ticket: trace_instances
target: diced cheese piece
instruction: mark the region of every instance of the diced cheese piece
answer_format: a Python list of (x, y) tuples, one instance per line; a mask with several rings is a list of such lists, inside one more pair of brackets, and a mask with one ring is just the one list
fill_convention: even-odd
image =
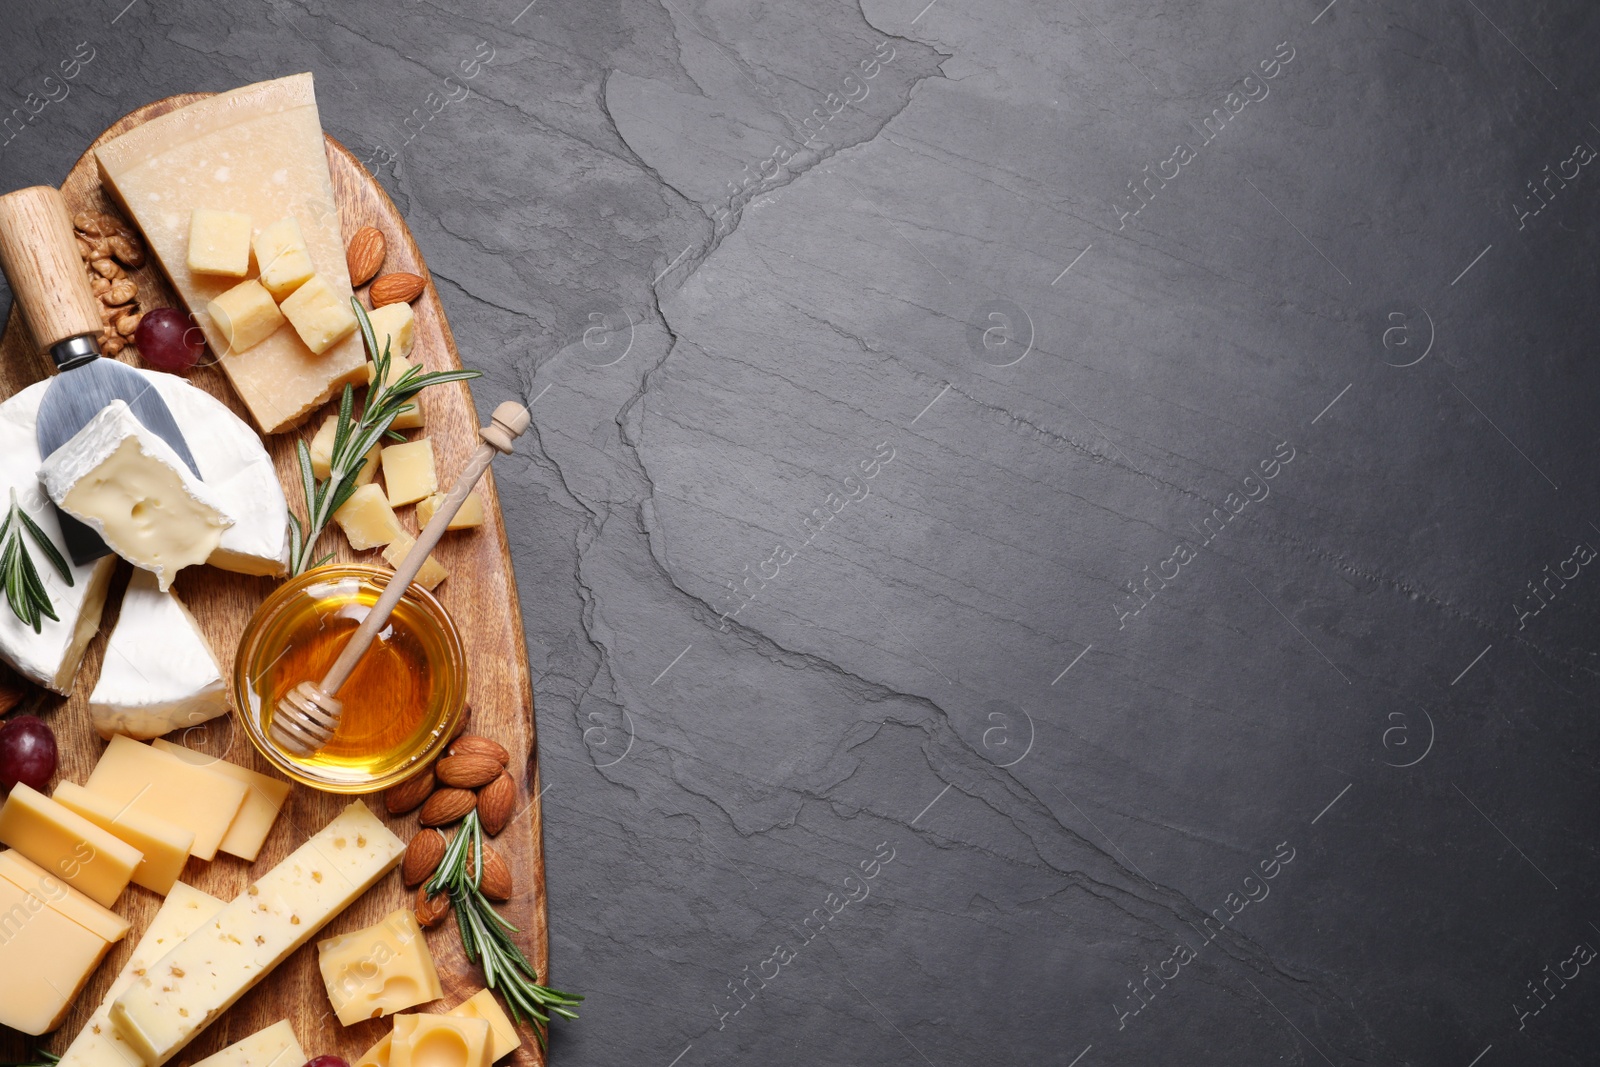
[(109, 554), (83, 566), (73, 564), (60, 532), (58, 517), (37, 478), (41, 457), (37, 447), (36, 418), (39, 406), (53, 378), (26, 387), (0, 405), (0, 501), (8, 501), (15, 490), (19, 504), (50, 538), (68, 564), (73, 583), (69, 586), (52, 567), (41, 562), (37, 569), (58, 619), (42, 618), (37, 633), (8, 609), (0, 608), (0, 657), (20, 675), (59, 694), (67, 694), (87, 646), (97, 630), (116, 560)]
[(255, 860), (290, 792), (289, 783), (163, 739), (152, 741), (153, 747), (195, 766), (199, 766), (245, 784), (248, 792), (239, 813), (235, 816), (219, 846), (220, 850), (248, 861)]
[(389, 1060), (393, 1039), (393, 1033), (391, 1029), (355, 1061), (352, 1067), (389, 1067)]
[(282, 301), (314, 275), (314, 268), (297, 220), (291, 215), (264, 228), (255, 238), (253, 244), (261, 283), (277, 301)]
[(318, 945), (319, 967), (335, 1014), (345, 1027), (441, 998), (443, 993), (431, 954), (412, 908), (400, 908), (372, 926), (322, 941)]
[(225, 354), (242, 353), (253, 348), (274, 334), (284, 322), (285, 317), (269, 292), (256, 278), (242, 282), (211, 300), (206, 304), (206, 311), (225, 342)]
[[(330, 415), (325, 420), (310, 443), (309, 450), (314, 476), (319, 479), (327, 479), (331, 473), (332, 452), (336, 436), (338, 415)], [(356, 476), (355, 484), (359, 486), (369, 484), (376, 475), (382, 445), (375, 443), (369, 451), (361, 469)]]
[(0, 1024), (30, 1035), (43, 1035), (59, 1026), (112, 944), (52, 907), (47, 899), (31, 892), (6, 879), (0, 878), (0, 943)]
[(389, 1059), (389, 1067), (490, 1067), (492, 1047), (489, 1023), (481, 1019), (449, 1015), (409, 1014), (396, 1017)]
[(351, 335), (319, 355), (312, 353), (294, 330), (281, 330), (246, 351), (233, 352), (205, 305), (233, 284), (228, 278), (191, 273), (186, 262), (189, 213), (196, 207), (223, 205), (265, 221), (292, 216), (298, 221), (310, 258), (344, 301), (351, 297), (338, 207), (334, 200), (311, 74), (305, 73), (221, 93), (167, 113), (95, 148), (101, 182), (141, 230), (152, 253), (200, 325), (235, 389), (264, 433), (287, 430), (349, 382), (362, 380), (366, 356), (360, 336)]
[[(430, 553), (414, 579), (413, 583), (431, 591), (448, 576), (448, 572)], [(397, 571), (415, 543), (415, 539), (408, 534), (402, 532), (384, 549), (382, 556)]]
[(223, 532), (233, 524), (213, 492), (199, 480), (166, 442), (145, 427), (121, 399), (112, 401), (43, 462), (38, 475), (51, 499), (65, 511), (94, 529), (117, 555), (155, 574), (160, 588), (167, 590), (179, 569), (205, 561), (219, 545)]
[(223, 907), (223, 902), (180, 881), (174, 884), (121, 970), (108, 989), (94, 1013), (62, 1056), (58, 1067), (144, 1067), (140, 1056), (120, 1039), (110, 1021), (109, 1012), (111, 1004), (135, 976), (142, 973), (181, 940), (197, 929)]
[(388, 501), (392, 507), (415, 502), (438, 492), (438, 483), (431, 440), (426, 437), (414, 441), (386, 446), (382, 453), (382, 466)]
[(193, 832), (145, 812), (129, 809), (68, 780), (58, 784), (52, 797), (56, 802), (135, 848), (143, 855), (132, 876), (135, 883), (158, 894), (166, 895), (176, 882), (189, 856), (194, 838)]
[(111, 738), (107, 748), (85, 784), (90, 791), (193, 831), (195, 839), (191, 854), (203, 860), (213, 860), (223, 837), (244, 803), (247, 787), (242, 783), (188, 763), (120, 734)]
[(307, 1058), (288, 1020), (282, 1020), (194, 1064), (193, 1067), (304, 1067)]
[(140, 570), (133, 573), (105, 649), (100, 676), (89, 698), (90, 721), (103, 739), (121, 733), (137, 738), (150, 738), (212, 719), (227, 712), (226, 687), (213, 651), (192, 615), (174, 593), (161, 591), (151, 573)]
[[(463, 501), (461, 506), (446, 526), (447, 531), (481, 526), (484, 521), (484, 512), (481, 498), (476, 491), (471, 491)], [(418, 502), (416, 506), (416, 514), (419, 530), (430, 522), (444, 498), (444, 494), (434, 494)]]
[(119, 897), (143, 859), (141, 851), (25, 783), (17, 783), (0, 809), (0, 841), (96, 902), (108, 908)]
[[(0, 880), (7, 881), (45, 902), (53, 909), (108, 943), (116, 943), (126, 935), (131, 927), (129, 921), (69, 886), (61, 878), (33, 863), (16, 850), (0, 851)], [(4, 910), (0, 908), (0, 919), (5, 915)]]
[[(414, 342), (414, 312), (410, 304), (402, 301), (381, 306), (370, 311), (368, 315), (377, 343), (374, 357), (388, 350), (391, 360), (391, 370), (385, 381), (391, 382), (398, 379), (411, 364), (393, 362), (404, 360), (411, 352)], [(371, 368), (369, 364), (369, 381), (371, 376)]]
[(281, 303), (281, 310), (309, 349), (319, 355), (355, 331), (358, 324), (347, 293), (342, 293), (337, 284), (318, 274), (306, 281)]
[(357, 550), (364, 550), (388, 544), (405, 533), (398, 519), (386, 499), (382, 488), (374, 483), (360, 486), (332, 515), (344, 532), (352, 547)]
[(160, 1067), (258, 982), (400, 862), (405, 845), (358, 800), (198, 929), (138, 977), (113, 1003), (110, 1016), (120, 1035), (140, 1053), (146, 1067)]
[(198, 207), (192, 209), (186, 262), (190, 272), (241, 278), (249, 272), (252, 221), (249, 215), (231, 211)]
[(447, 1015), (482, 1019), (489, 1024), (491, 1032), (491, 1060), (498, 1061), (517, 1049), (522, 1043), (520, 1035), (490, 990), (484, 989), (449, 1011)]

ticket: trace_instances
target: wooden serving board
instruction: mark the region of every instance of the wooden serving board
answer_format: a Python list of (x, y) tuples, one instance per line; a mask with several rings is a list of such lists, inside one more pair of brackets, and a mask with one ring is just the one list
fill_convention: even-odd
[[(459, 626), (469, 666), (470, 730), (500, 741), (510, 752), (519, 791), (518, 813), (494, 842), (514, 869), (515, 896), (500, 910), (521, 931), (519, 943), (548, 983), (548, 935), (532, 691), (517, 594), (492, 472), (479, 487), (486, 507), (483, 528), (447, 534), (434, 554), (451, 575), (435, 592)], [(315, 940), (367, 926), (413, 900), (395, 871), (238, 1002), (172, 1062), (188, 1065), (280, 1019), (289, 1019), (307, 1055), (334, 1054), (352, 1062), (391, 1028), (391, 1020), (372, 1020), (345, 1029), (332, 1014), (317, 964)], [(256, 864), (219, 854), (213, 863), (190, 859), (182, 880), (228, 901), (332, 818), (351, 799), (296, 785)], [(423, 258), (393, 202), (346, 148), (327, 137), (327, 158), (345, 235), (370, 224), (383, 232), (389, 245), (383, 271), (403, 270), (429, 276)], [(99, 635), (89, 648), (69, 699), (37, 691), (31, 703), (56, 732), (61, 758), (57, 780), (84, 781), (104, 748), (91, 726), (86, 706), (129, 568), (121, 563)], [(279, 581), (196, 567), (182, 573), (174, 588), (205, 629), (227, 675), (246, 621)], [(426, 436), (433, 440), (442, 484), (449, 484), (476, 445), (479, 422), (467, 382), (430, 387), (421, 394)], [(62, 1053), (104, 993), (161, 902), (159, 896), (131, 884), (117, 905), (134, 929), (110, 954), (65, 1022), (42, 1046)], [(446, 994), (440, 1001), (413, 1010), (442, 1012), (482, 988), (482, 974), (465, 960), (452, 919), (426, 935)], [(414, 304), (416, 344), (411, 358), (431, 370), (459, 369), (461, 360), (432, 284)], [(0, 400), (47, 375), (50, 366), (13, 309), (0, 342)], [(230, 716), (172, 735), (172, 740), (272, 774)], [(336, 405), (331, 403), (296, 430), (266, 439), (293, 512), (304, 515), (294, 441), (309, 437)], [(91, 148), (72, 168), (62, 188), (70, 209), (120, 212), (99, 184)], [(151, 257), (134, 273), (141, 308), (182, 306)], [(105, 131), (96, 145), (208, 94), (169, 97), (136, 110)], [(220, 399), (249, 423), (248, 415), (218, 367), (204, 364), (188, 380)], [(376, 552), (354, 553), (335, 527), (322, 540), (338, 560), (383, 563)], [(27, 1047), (22, 1036), (0, 1027), (0, 1060), (16, 1060)], [(530, 1028), (513, 1062), (525, 1067), (545, 1062)], [(407, 841), (417, 828), (414, 814), (386, 820)], [(386, 818), (380, 794), (365, 798), (375, 813)], [(413, 508), (403, 508), (402, 520), (415, 535)]]

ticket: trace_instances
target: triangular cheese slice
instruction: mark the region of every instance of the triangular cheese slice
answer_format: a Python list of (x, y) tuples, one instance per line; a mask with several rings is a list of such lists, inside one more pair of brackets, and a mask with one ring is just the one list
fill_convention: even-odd
[(227, 712), (226, 686), (212, 650), (193, 617), (173, 593), (160, 591), (153, 574), (135, 569), (123, 599), (120, 614), (108, 640), (99, 680), (90, 696), (90, 714), (95, 729), (104, 738), (119, 733), (144, 740), (203, 722)]

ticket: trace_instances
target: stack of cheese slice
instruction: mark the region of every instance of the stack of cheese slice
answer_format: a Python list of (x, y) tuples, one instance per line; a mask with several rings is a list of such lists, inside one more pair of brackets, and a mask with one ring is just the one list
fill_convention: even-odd
[(247, 215), (262, 227), (289, 218), (296, 219), (312, 263), (327, 284), (331, 298), (348, 304), (351, 294), (338, 209), (334, 201), (312, 75), (305, 73), (224, 92), (147, 122), (95, 149), (101, 180), (142, 231), (151, 251), (196, 319), (234, 387), (265, 434), (290, 429), (348, 382), (359, 382), (368, 373), (361, 334), (350, 334), (317, 355), (292, 328), (281, 327), (243, 351), (231, 351), (223, 331), (206, 310), (209, 303), (238, 282), (236, 278), (191, 271), (187, 259), (191, 221), (194, 210), (222, 209)]
[[(218, 400), (174, 375), (141, 371), (164, 399), (191, 446), (203, 483), (232, 521), (207, 562), (220, 568), (248, 574), (281, 574), (287, 567), (287, 505), (272, 462), (254, 431)], [(38, 634), (7, 610), (0, 610), (0, 657), (25, 677), (56, 692), (67, 694), (86, 647), (98, 628), (115, 559), (108, 555), (86, 565), (70, 567), (74, 582), (69, 587), (50, 566), (38, 568), (59, 620), (43, 619)], [(64, 546), (56, 516), (37, 477), (43, 461), (36, 444), (36, 416), (49, 381), (41, 381), (20, 391), (0, 405), (0, 503), (15, 489), (20, 504), (58, 546)], [(130, 631), (121, 643), (138, 657), (165, 651), (164, 633), (136, 634)]]

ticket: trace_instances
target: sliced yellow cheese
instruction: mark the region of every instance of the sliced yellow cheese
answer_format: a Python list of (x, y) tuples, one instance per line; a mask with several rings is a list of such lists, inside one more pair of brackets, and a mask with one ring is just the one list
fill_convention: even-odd
[(120, 896), (143, 859), (141, 851), (63, 805), (23, 783), (17, 783), (0, 809), (0, 841), (96, 902), (108, 907)]
[(58, 1067), (142, 1067), (142, 1060), (136, 1051), (121, 1041), (110, 1021), (109, 1014), (111, 1004), (133, 979), (224, 907), (222, 901), (179, 881), (170, 888), (164, 901), (94, 1012), (61, 1058)]
[(319, 942), (318, 964), (335, 1014), (343, 1025), (349, 1026), (365, 1020), (390, 1015), (404, 1009), (439, 999), (443, 994), (435, 966), (412, 908), (406, 907), (393, 912), (375, 925)]
[[(430, 554), (426, 559), (414, 579), (413, 583), (431, 591), (448, 576), (448, 571)], [(383, 557), (393, 569), (398, 569), (415, 543), (415, 539), (402, 531), (383, 551)]]
[[(52, 908), (109, 943), (119, 942), (130, 930), (130, 923), (115, 912), (91, 900), (56, 876), (28, 860), (15, 850), (0, 852), (0, 880), (7, 881), (46, 902)], [(0, 909), (0, 919), (5, 913)]]
[(101, 181), (143, 233), (149, 248), (200, 325), (232, 384), (263, 432), (275, 433), (292, 427), (346, 383), (364, 378), (366, 356), (359, 334), (350, 334), (318, 355), (293, 330), (280, 330), (245, 351), (233, 351), (205, 307), (233, 283), (229, 278), (192, 273), (186, 262), (188, 224), (193, 208), (224, 205), (263, 221), (293, 217), (298, 222), (311, 263), (345, 304), (351, 296), (338, 209), (334, 201), (311, 73), (303, 73), (222, 93), (153, 119), (95, 149)]
[(405, 845), (357, 800), (200, 928), (161, 958), (114, 1000), (110, 1014), (119, 1034), (138, 1052), (147, 1067), (161, 1067), (255, 985), (400, 862)]
[(489, 1024), (491, 1032), (491, 1059), (497, 1061), (516, 1050), (522, 1042), (517, 1030), (490, 990), (483, 989), (445, 1014), (481, 1019)]
[(129, 808), (151, 814), (192, 831), (196, 835), (191, 854), (203, 860), (212, 860), (244, 802), (248, 788), (242, 783), (184, 761), (119, 734), (111, 738), (107, 748), (85, 784), (87, 789)]
[(415, 502), (439, 492), (432, 442), (426, 437), (414, 441), (386, 446), (382, 453), (382, 466), (388, 501), (392, 507)]
[(220, 294), (206, 304), (206, 312), (224, 341), (224, 354), (241, 353), (253, 348), (273, 335), (286, 320), (269, 292), (257, 279), (249, 279)]
[(283, 1020), (259, 1031), (194, 1064), (193, 1067), (304, 1067), (307, 1058), (288, 1020)]
[(392, 508), (385, 498), (383, 489), (374, 483), (360, 486), (333, 514), (334, 519), (344, 532), (353, 549), (362, 550), (389, 544), (398, 537), (404, 536), (404, 531)]
[[(448, 531), (482, 526), (484, 520), (484, 512), (481, 498), (475, 490), (467, 495), (457, 512), (445, 527)], [(418, 502), (416, 506), (416, 514), (419, 530), (430, 522), (444, 498), (444, 494), (434, 494)]]
[(142, 860), (132, 873), (132, 882), (164, 896), (177, 881), (189, 856), (194, 840), (193, 832), (146, 812), (131, 809), (71, 782), (61, 782), (52, 794), (55, 801), (130, 845), (142, 854)]
[(152, 742), (153, 747), (188, 763), (242, 783), (248, 790), (244, 802), (220, 843), (218, 850), (254, 862), (290, 792), (290, 783), (159, 738)]
[(0, 1024), (28, 1035), (43, 1035), (59, 1026), (112, 944), (52, 907), (48, 900), (0, 877), (0, 987)]
[(251, 218), (247, 214), (210, 208), (194, 208), (191, 217), (186, 262), (190, 272), (242, 278), (248, 273), (251, 250)]
[[(333, 448), (336, 436), (338, 419), (337, 415), (329, 415), (312, 438), (308, 448), (315, 477), (326, 480), (330, 475)], [(376, 475), (382, 445), (375, 443), (369, 451), (361, 469), (354, 480), (357, 486), (369, 484)]]
[(388, 1067), (490, 1067), (492, 1047), (489, 1023), (481, 1019), (447, 1015), (412, 1014), (396, 1016)]
[(297, 220), (292, 215), (264, 228), (254, 239), (253, 245), (259, 272), (259, 281), (270, 293), (275, 300), (282, 301), (313, 276), (315, 271)]
[(355, 331), (358, 324), (348, 293), (342, 292), (337, 284), (318, 274), (308, 279), (283, 301), (279, 308), (311, 351), (320, 354)]

